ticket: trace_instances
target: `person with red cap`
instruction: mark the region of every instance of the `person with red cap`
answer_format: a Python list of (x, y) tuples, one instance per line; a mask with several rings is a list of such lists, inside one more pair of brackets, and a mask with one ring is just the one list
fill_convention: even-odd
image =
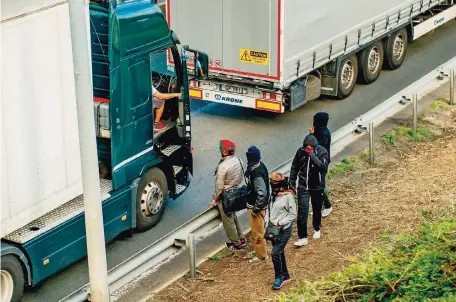
[(229, 249), (236, 250), (243, 249), (246, 245), (246, 241), (243, 235), (235, 212), (227, 214), (224, 211), (221, 199), (222, 191), (240, 187), (244, 184), (244, 173), (241, 159), (235, 156), (235, 144), (229, 140), (221, 140), (219, 146), (222, 157), (218, 165), (215, 173), (216, 177), (215, 192), (212, 197), (211, 206), (218, 206), (221, 216), (223, 225), (230, 242), (226, 244)]

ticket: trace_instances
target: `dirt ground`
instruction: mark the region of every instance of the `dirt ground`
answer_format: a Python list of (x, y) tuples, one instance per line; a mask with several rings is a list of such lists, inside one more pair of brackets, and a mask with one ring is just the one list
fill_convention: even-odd
[[(355, 158), (353, 171), (334, 175), (328, 183), (334, 210), (329, 217), (322, 219), (322, 238), (316, 241), (310, 237), (308, 246), (298, 249), (292, 245), (297, 236), (296, 225), (293, 226), (293, 233), (286, 250), (287, 263), (293, 281), (281, 290), (292, 289), (300, 280), (313, 280), (351, 264), (349, 257), (373, 246), (382, 244), (382, 235), (413, 231), (422, 221), (422, 211), (431, 211), (435, 213), (454, 210), (456, 199), (456, 109), (451, 109), (442, 103), (435, 102), (420, 116), (420, 127), (427, 129), (425, 136), (433, 135), (418, 143), (408, 134), (394, 133), (389, 141), (379, 138), (376, 149), (376, 166), (371, 169), (367, 163), (367, 153), (362, 153)], [(201, 265), (198, 269), (199, 273), (196, 279), (182, 278), (148, 301), (255, 301), (274, 300), (275, 293), (271, 288), (274, 277), (271, 259), (256, 265), (247, 264), (249, 247), (244, 251), (232, 252), (224, 250)], [(268, 254), (272, 248), (268, 243)]]

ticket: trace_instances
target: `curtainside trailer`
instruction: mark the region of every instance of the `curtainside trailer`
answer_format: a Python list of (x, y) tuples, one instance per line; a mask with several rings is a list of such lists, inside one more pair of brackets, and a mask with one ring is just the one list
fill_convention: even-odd
[(361, 0), (327, 1), (295, 0), (167, 0), (167, 16), (169, 25), (194, 46), (207, 50), (210, 58), (210, 71), (208, 79), (191, 82), (191, 98), (281, 113), (287, 110), (292, 111), (322, 95), (346, 98), (352, 93), (357, 81), (369, 84), (378, 78), (382, 68), (398, 69), (405, 60), (408, 43), (422, 36), (456, 17), (456, 7), (453, 0), (392, 0), (370, 1)]

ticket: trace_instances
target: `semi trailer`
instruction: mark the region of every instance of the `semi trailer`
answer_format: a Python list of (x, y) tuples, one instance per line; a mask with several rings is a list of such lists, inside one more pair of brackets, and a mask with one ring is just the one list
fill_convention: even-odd
[(314, 1), (310, 0), (167, 0), (167, 18), (170, 27), (178, 32), (183, 39), (208, 52), (210, 60), (208, 79), (191, 82), (190, 95), (194, 99), (281, 113), (294, 110), (323, 95), (343, 99), (351, 94), (357, 82), (368, 84), (375, 82), (381, 73), (382, 67), (395, 70), (404, 63), (408, 44), (456, 17), (456, 7), (453, 0), (383, 0), (379, 1), (349, 0)]
[[(121, 234), (148, 230), (159, 222), (165, 210), (168, 198), (178, 198), (188, 186), (193, 169), (191, 142), (191, 124), (188, 81), (201, 75), (187, 73), (186, 61), (190, 54), (199, 58), (202, 72), (208, 73), (208, 56), (181, 44), (176, 34), (169, 29), (165, 16), (157, 5), (148, 0), (102, 0), (86, 2), (87, 41), (90, 46), (92, 77), (93, 100), (76, 99), (75, 80), (78, 76), (73, 59), (72, 38), (70, 27), (70, 8), (67, 0), (2, 0), (1, 25), (1, 216), (1, 301), (20, 301), (25, 287), (32, 287), (87, 255), (85, 223), (78, 122), (93, 123), (95, 128), (101, 187), (101, 201), (106, 242), (111, 241)], [(154, 132), (153, 87), (163, 93), (180, 92), (181, 96), (166, 100), (162, 120), (167, 127)], [(78, 102), (93, 102), (94, 119), (82, 120), (77, 113)], [(171, 67), (167, 65), (168, 55), (176, 63)]]

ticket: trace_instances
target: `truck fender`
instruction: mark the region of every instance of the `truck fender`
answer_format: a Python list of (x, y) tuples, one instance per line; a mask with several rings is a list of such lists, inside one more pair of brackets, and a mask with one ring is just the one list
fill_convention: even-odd
[(168, 186), (168, 190), (172, 191), (174, 194), (176, 187), (175, 189), (174, 174), (172, 168), (172, 164), (168, 161), (162, 157), (159, 157), (154, 160), (148, 163), (142, 168), (140, 176), (144, 175), (149, 169), (156, 167), (163, 171), (167, 179)]
[(131, 210), (132, 216), (131, 214), (132, 222), (132, 229), (135, 229), (136, 227), (136, 215), (133, 214), (136, 213), (136, 206), (137, 206), (136, 202), (138, 186), (140, 181), (140, 178), (137, 178), (133, 180), (130, 185), (131, 191), (131, 196), (132, 212)]
[(10, 254), (16, 256), (20, 261), (25, 272), (26, 272), (27, 280), (25, 280), (27, 285), (32, 285), (31, 282), (32, 278), (31, 277), (31, 270), (27, 256), (17, 247), (15, 246), (2, 241), (1, 244), (1, 256), (8, 255)]

